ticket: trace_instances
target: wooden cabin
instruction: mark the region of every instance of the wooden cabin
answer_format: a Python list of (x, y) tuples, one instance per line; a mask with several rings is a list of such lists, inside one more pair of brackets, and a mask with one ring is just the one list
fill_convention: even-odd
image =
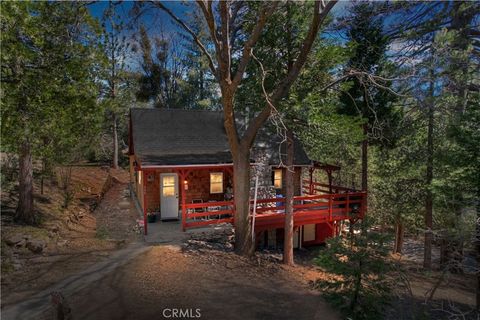
[[(233, 223), (234, 214), (233, 189), (234, 174), (232, 160), (224, 127), (223, 112), (171, 109), (148, 109), (132, 108), (130, 112), (129, 141), (130, 176), (133, 191), (143, 212), (144, 234), (148, 232), (148, 215), (154, 215), (162, 221), (181, 220), (182, 230), (226, 223)], [(366, 193), (332, 185), (332, 174), (338, 167), (320, 164), (309, 159), (300, 141), (294, 141), (294, 222), (296, 234), (296, 246), (322, 243), (328, 237), (338, 232), (339, 221), (347, 219), (355, 221), (363, 217), (366, 209)], [(251, 214), (259, 246), (275, 246), (283, 241), (285, 178), (284, 157), (286, 142), (267, 126), (259, 132), (252, 149), (251, 162), (252, 169), (251, 190)], [(329, 178), (326, 185), (315, 181), (315, 170), (324, 170)], [(256, 206), (254, 211), (253, 200), (256, 177), (258, 177)]]

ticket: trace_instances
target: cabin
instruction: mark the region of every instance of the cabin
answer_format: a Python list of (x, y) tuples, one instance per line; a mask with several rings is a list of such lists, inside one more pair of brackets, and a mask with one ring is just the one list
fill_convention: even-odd
[[(180, 220), (182, 230), (211, 226), (234, 222), (233, 164), (224, 126), (223, 112), (214, 111), (170, 109), (134, 108), (130, 109), (129, 138), (130, 179), (133, 193), (143, 213), (143, 225), (145, 236), (152, 217), (165, 223)], [(354, 222), (363, 217), (366, 211), (366, 192), (333, 185), (332, 176), (340, 167), (320, 163), (309, 159), (300, 141), (294, 138), (294, 207), (295, 247), (324, 243), (325, 239), (338, 233), (341, 221), (348, 220)], [(285, 158), (286, 142), (273, 129), (266, 126), (258, 134), (251, 152), (251, 218), (258, 247), (275, 247), (283, 242), (285, 178)], [(318, 171), (323, 172), (328, 181), (323, 183), (316, 180)], [(237, 119), (241, 132), (243, 128), (241, 119)]]

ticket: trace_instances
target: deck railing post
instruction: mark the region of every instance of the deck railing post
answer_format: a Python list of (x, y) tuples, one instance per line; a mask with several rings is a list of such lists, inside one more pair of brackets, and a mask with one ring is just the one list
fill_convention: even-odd
[(349, 199), (350, 201), (349, 197), (349, 193), (347, 191), (346, 196), (347, 194), (346, 199), (346, 214), (344, 215), (348, 216), (350, 213), (350, 206)]
[(332, 221), (332, 214), (333, 198), (333, 194), (329, 194), (329, 221)]
[(181, 185), (181, 189), (182, 205), (182, 231), (185, 232), (186, 228), (186, 221), (187, 217), (186, 212), (186, 201), (185, 184), (184, 182), (187, 176), (185, 171), (181, 171), (180, 174), (181, 179), (181, 183), (178, 185)]
[(147, 188), (146, 179), (147, 181), (146, 174), (147, 176), (146, 171), (140, 171), (139, 174), (142, 175), (142, 179), (143, 197), (143, 201), (144, 229), (144, 235), (147, 235), (148, 231), (148, 227), (147, 210)]
[(314, 190), (313, 183), (313, 174), (314, 168), (310, 168), (309, 177), (310, 178), (309, 185), (309, 194), (312, 195), (313, 195)]

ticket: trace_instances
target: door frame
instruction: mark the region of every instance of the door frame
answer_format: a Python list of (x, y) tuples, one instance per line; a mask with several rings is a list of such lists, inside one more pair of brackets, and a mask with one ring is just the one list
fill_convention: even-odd
[[(171, 172), (169, 173), (160, 173), (159, 181), (160, 211), (160, 215), (162, 220), (175, 219), (179, 219), (179, 176), (177, 173)], [(174, 176), (175, 178), (175, 187), (174, 185), (175, 190), (176, 204), (175, 206), (176, 210), (176, 214), (177, 215), (173, 216), (164, 217), (163, 210), (162, 212), (163, 207), (163, 203), (162, 198), (164, 198), (163, 195), (163, 177), (165, 177), (166, 176)]]

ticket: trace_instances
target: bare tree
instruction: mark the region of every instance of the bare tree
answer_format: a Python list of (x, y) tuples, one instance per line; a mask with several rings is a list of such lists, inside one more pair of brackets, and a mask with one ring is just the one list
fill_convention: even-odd
[[(186, 23), (179, 18), (161, 2), (153, 2), (153, 5), (163, 10), (190, 35), (208, 59), (210, 68), (219, 84), (225, 121), (225, 127), (232, 155), (235, 175), (234, 187), (235, 211), (235, 228), (236, 232), (235, 247), (236, 252), (245, 255), (252, 254), (254, 247), (250, 235), (249, 211), (250, 157), (251, 147), (258, 131), (269, 117), (272, 111), (271, 104), (275, 105), (288, 94), (290, 88), (298, 76), (305, 63), (321, 25), (337, 1), (315, 1), (309, 29), (302, 43), (298, 54), (292, 67), (286, 75), (269, 95), (269, 99), (262, 110), (250, 121), (244, 133), (240, 134), (235, 119), (234, 100), (236, 92), (243, 79), (247, 67), (252, 57), (253, 48), (260, 37), (269, 18), (277, 8), (278, 3), (274, 1), (263, 2), (259, 10), (257, 19), (239, 55), (235, 71), (232, 70), (232, 61), (235, 57), (232, 51), (232, 45), (238, 32), (232, 27), (237, 10), (232, 10), (232, 1), (218, 1), (218, 10), (214, 10), (212, 1), (197, 0), (197, 4), (200, 8), (207, 23), (210, 35), (212, 46), (205, 45)], [(213, 57), (208, 50), (211, 46), (215, 49)]]

